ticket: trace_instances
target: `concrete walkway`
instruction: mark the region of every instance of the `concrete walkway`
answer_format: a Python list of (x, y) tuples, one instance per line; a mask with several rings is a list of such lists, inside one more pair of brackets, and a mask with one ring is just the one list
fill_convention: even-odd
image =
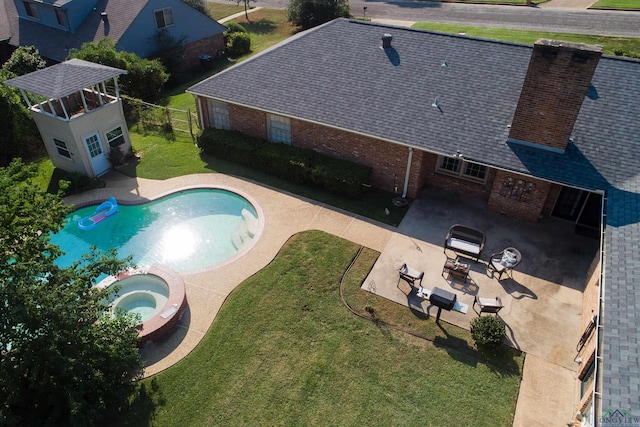
[[(414, 202), (401, 225), (396, 229), (366, 218), (245, 180), (221, 174), (195, 174), (162, 181), (129, 178), (114, 171), (103, 177), (107, 187), (66, 198), (66, 202), (79, 206), (98, 202), (114, 195), (122, 204), (144, 202), (172, 192), (196, 187), (219, 187), (233, 190), (247, 197), (261, 211), (265, 228), (253, 247), (234, 261), (183, 276), (189, 305), (175, 330), (161, 342), (150, 344), (141, 350), (146, 367), (145, 376), (153, 375), (171, 366), (191, 352), (209, 329), (226, 298), (236, 286), (268, 264), (292, 235), (306, 230), (319, 229), (381, 252), (380, 257), (363, 285), (364, 289), (397, 302), (400, 309), (410, 308), (434, 314), (427, 301), (417, 299), (413, 290), (398, 281), (397, 267), (403, 262), (425, 271), (424, 286), (440, 286), (457, 294), (459, 299), (469, 305), (469, 313), (442, 312), (442, 320), (468, 329), (470, 320), (476, 316), (471, 306), (475, 295), (488, 296), (500, 295), (506, 305), (500, 314), (507, 325), (511, 345), (528, 352), (513, 426), (540, 426), (565, 425), (574, 412), (576, 365), (573, 361), (575, 340), (578, 335), (583, 275), (591, 258), (585, 254), (593, 249), (594, 243), (563, 232), (551, 226), (543, 233), (539, 227), (486, 212), (482, 201), (428, 192)], [(473, 264), (470, 282), (462, 284), (448, 281), (440, 275), (445, 257), (442, 251), (442, 239), (452, 220), (485, 229), (491, 238), (487, 243), (487, 252), (510, 245), (518, 246), (527, 258), (513, 277), (500, 282), (487, 276), (482, 264)], [(558, 254), (568, 254), (570, 259), (560, 260)]]

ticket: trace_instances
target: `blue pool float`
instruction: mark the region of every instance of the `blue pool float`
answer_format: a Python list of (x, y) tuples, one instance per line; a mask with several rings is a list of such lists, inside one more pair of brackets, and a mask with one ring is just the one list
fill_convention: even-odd
[(98, 206), (93, 214), (89, 216), (85, 217), (78, 221), (78, 225), (80, 229), (84, 230), (88, 230), (93, 228), (101, 222), (119, 212), (118, 205), (116, 200), (112, 195), (109, 199)]

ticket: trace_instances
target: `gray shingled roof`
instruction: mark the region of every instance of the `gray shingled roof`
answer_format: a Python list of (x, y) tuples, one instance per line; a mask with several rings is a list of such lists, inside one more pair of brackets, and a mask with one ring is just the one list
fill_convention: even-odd
[(78, 59), (73, 59), (21, 76), (5, 81), (6, 84), (33, 93), (49, 98), (61, 98), (72, 94), (84, 88), (90, 87), (97, 84), (118, 76), (127, 72), (123, 70)]
[[(640, 85), (640, 61), (602, 56), (574, 128), (573, 140), (563, 155), (507, 143), (508, 127), (511, 123), (533, 47), (340, 19), (300, 34), (267, 51), (191, 87), (188, 92), (287, 116), (361, 133), (392, 142), (440, 154), (451, 154), (460, 149), (466, 158), (490, 165), (588, 189), (606, 191), (607, 197), (603, 332), (603, 409), (623, 408), (640, 413), (640, 349), (638, 341), (640, 328), (640, 286), (635, 286), (640, 270)], [(381, 50), (381, 37), (385, 33), (393, 34), (392, 51)], [(431, 106), (437, 97), (439, 108)]]
[[(14, 46), (26, 46), (33, 45), (37, 47), (41, 55), (56, 61), (64, 61), (67, 57), (70, 50), (74, 48), (79, 48), (86, 41), (97, 41), (106, 36), (114, 40), (119, 40), (148, 0), (99, 0), (95, 6), (95, 10), (89, 13), (75, 33), (70, 33), (64, 30), (51, 27), (25, 19), (19, 19), (14, 0), (0, 0), (6, 8), (11, 32), (10, 44)], [(119, 19), (110, 19), (108, 29), (105, 28), (100, 16), (102, 10)]]

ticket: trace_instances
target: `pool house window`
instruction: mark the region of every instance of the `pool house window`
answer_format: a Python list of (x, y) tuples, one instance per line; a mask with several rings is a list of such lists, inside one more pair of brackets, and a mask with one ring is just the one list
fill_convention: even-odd
[(106, 138), (110, 147), (116, 147), (121, 145), (125, 143), (122, 127), (116, 127), (116, 128), (110, 131), (106, 132)]
[(219, 101), (209, 100), (210, 127), (218, 129), (230, 129), (230, 124), (228, 106), (227, 104)]
[(67, 146), (65, 142), (60, 140), (56, 138), (52, 138), (57, 151), (59, 155), (66, 158), (71, 159), (71, 155)]
[(487, 167), (482, 165), (466, 161), (462, 158), (445, 156), (439, 156), (437, 170), (438, 172), (484, 183), (486, 181), (487, 173)]
[(290, 118), (269, 114), (268, 116), (269, 136), (269, 140), (273, 142), (280, 142), (288, 144), (292, 143), (291, 142), (291, 135)]
[(156, 24), (157, 29), (161, 29), (170, 26), (174, 24), (172, 9), (171, 7), (167, 7), (154, 12)]

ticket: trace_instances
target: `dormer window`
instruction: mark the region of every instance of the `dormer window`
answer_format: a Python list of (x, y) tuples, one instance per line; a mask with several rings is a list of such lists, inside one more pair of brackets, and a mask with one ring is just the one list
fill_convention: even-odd
[(167, 7), (154, 12), (156, 24), (157, 29), (161, 29), (170, 26), (174, 24), (172, 9), (171, 7)]
[(37, 5), (34, 3), (23, 1), (23, 5), (24, 5), (27, 16), (28, 16), (35, 19), (40, 19), (40, 17)]

